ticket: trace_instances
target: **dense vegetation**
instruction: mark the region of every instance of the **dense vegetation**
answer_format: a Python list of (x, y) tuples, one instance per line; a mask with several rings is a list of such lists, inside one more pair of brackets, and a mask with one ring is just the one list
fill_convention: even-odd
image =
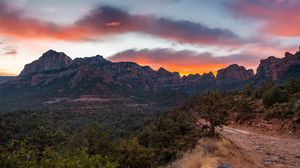
[(289, 118), (295, 121), (299, 121), (300, 117), (300, 80), (291, 79), (284, 83), (278, 84), (271, 82), (263, 82), (260, 86), (256, 87), (252, 86), (248, 86), (243, 90), (239, 92), (234, 94), (233, 97), (235, 104), (231, 111), (231, 115), (236, 115), (235, 117), (236, 121), (243, 122), (249, 119), (254, 118), (260, 118), (268, 120), (274, 118), (281, 119), (285, 119)]
[[(202, 136), (214, 135), (214, 128), (225, 124), (227, 120), (242, 122), (255, 118), (269, 119), (274, 118), (284, 119), (289, 118), (297, 122), (300, 118), (300, 80), (290, 80), (285, 83), (277, 84), (270, 82), (266, 82), (259, 85), (250, 85), (239, 91), (227, 93), (209, 92), (192, 98), (181, 106), (167, 113), (154, 116), (157, 112), (135, 111), (131, 112), (117, 111), (111, 114), (111, 117), (102, 118), (109, 115), (102, 113), (47, 112), (31, 111), (19, 111), (0, 114), (0, 167), (113, 167), (129, 168), (154, 167), (165, 164), (179, 157), (184, 152), (194, 147)], [(197, 125), (197, 118), (203, 118), (210, 122), (208, 126), (209, 133)]]
[[(104, 129), (104, 126), (96, 118), (100, 118), (97, 113), (87, 114), (52, 112), (20, 111), (0, 114), (0, 167), (75, 167), (106, 167), (151, 167), (163, 164), (175, 159), (184, 151), (192, 147), (196, 144), (200, 134), (193, 115), (178, 109), (159, 118), (143, 127), (137, 131), (131, 129), (127, 130), (128, 135), (110, 133), (114, 129)], [(129, 124), (134, 120), (131, 120), (126, 124), (131, 125), (136, 123)]]
[(249, 85), (239, 91), (227, 93), (225, 92), (221, 93), (217, 92), (209, 92), (201, 96), (195, 98), (191, 101), (189, 101), (186, 108), (197, 113), (200, 118), (205, 118), (214, 126), (222, 125), (229, 120), (242, 123), (248, 120), (258, 118), (267, 120), (275, 118), (280, 119), (291, 119), (297, 123), (300, 119), (300, 80), (290, 79), (284, 83), (264, 82), (258, 85)]

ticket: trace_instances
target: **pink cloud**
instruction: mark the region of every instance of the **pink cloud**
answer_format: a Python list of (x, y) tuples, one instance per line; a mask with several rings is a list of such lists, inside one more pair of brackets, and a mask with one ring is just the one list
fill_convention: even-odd
[(234, 33), (227, 29), (215, 28), (211, 28), (202, 24), (184, 20), (173, 20), (166, 18), (158, 18), (147, 15), (132, 15), (120, 9), (109, 7), (100, 7), (90, 11), (87, 15), (79, 19), (73, 24), (64, 26), (45, 21), (24, 17), (24, 11), (12, 9), (4, 2), (0, 2), (0, 34), (8, 36), (12, 36), (17, 38), (34, 39), (41, 39), (45, 38), (50, 39), (71, 41), (90, 40), (96, 40), (102, 37), (131, 32), (136, 32), (148, 34), (161, 38), (181, 43), (197, 44), (228, 46), (238, 46), (247, 42)]
[(270, 33), (274, 35), (281, 36), (292, 37), (296, 36), (300, 36), (300, 1), (298, 0), (254, 0), (248, 1), (238, 0), (234, 0), (232, 4), (232, 11), (236, 13), (237, 16), (250, 18), (263, 21), (263, 27), (262, 29), (264, 33)]

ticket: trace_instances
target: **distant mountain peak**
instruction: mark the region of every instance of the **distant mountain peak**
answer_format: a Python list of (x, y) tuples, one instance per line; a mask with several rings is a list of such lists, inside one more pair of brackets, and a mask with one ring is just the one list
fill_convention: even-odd
[(165, 69), (166, 68), (160, 67), (157, 72), (162, 73), (171, 73)]
[(46, 71), (60, 69), (70, 65), (72, 61), (72, 59), (62, 52), (58, 52), (51, 49), (44, 53), (43, 53), (41, 57), (37, 60), (36, 60), (29, 64), (25, 65), (24, 69), (23, 70), (20, 74), (20, 76), (24, 76), (27, 75), (41, 72)]
[(232, 64), (227, 67), (219, 70), (218, 69), (217, 77), (216, 75), (217, 80), (232, 81), (236, 80), (239, 81), (244, 81), (249, 79), (253, 77), (254, 75), (254, 73), (252, 69), (246, 70), (247, 69), (243, 66), (240, 66), (236, 64)]
[(77, 58), (73, 60), (72, 65), (86, 64), (97, 65), (103, 65), (107, 63), (111, 63), (111, 61), (107, 60), (102, 56), (100, 55), (95, 55), (97, 56), (87, 57), (81, 58)]
[(43, 54), (43, 55), (46, 54), (53, 54), (60, 53), (52, 49), (49, 49), (48, 51)]

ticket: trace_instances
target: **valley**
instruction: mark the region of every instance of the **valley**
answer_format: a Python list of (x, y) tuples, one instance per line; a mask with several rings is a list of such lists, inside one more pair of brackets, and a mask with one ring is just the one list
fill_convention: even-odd
[(49, 50), (37, 60), (27, 64), (19, 76), (5, 79), (0, 85), (0, 142), (1, 146), (0, 159), (0, 165), (7, 166), (25, 164), (29, 167), (56, 167), (60, 164), (71, 166), (76, 159), (82, 166), (87, 163), (93, 167), (121, 168), (130, 167), (134, 168), (145, 167), (178, 167), (182, 168), (207, 167), (299, 167), (299, 147), (300, 95), (300, 83), (299, 79), (300, 51), (294, 54), (286, 53), (284, 58), (270, 57), (261, 61), (256, 73), (241, 66), (234, 64), (219, 70), (215, 77), (212, 73), (202, 74), (193, 74), (181, 77), (178, 72), (170, 72), (163, 68), (154, 70), (147, 66), (141, 66), (132, 62), (114, 62), (107, 60), (100, 56), (71, 59), (65, 53)]
[(63, 0), (0, 0), (0, 168), (300, 168), (300, 6), (300, 0)]

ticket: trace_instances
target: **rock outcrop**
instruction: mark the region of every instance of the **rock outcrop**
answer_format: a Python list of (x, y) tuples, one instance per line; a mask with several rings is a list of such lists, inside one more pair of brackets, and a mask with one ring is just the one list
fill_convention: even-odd
[(160, 69), (159, 67), (159, 69), (155, 75), (157, 77), (155, 77), (157, 81), (157, 84), (167, 85), (172, 84), (176, 84), (180, 82), (181, 78), (178, 72), (170, 72), (165, 69), (161, 67)]
[(300, 53), (299, 51), (294, 54), (292, 54), (288, 52), (285, 53), (285, 57), (281, 58), (277, 58), (273, 56), (271, 56), (266, 59), (261, 60), (258, 68), (257, 69), (257, 73), (256, 75), (257, 79), (267, 79), (275, 81), (279, 80), (292, 73), (299, 73), (300, 69)]
[(72, 61), (72, 59), (62, 52), (57, 52), (53, 50), (50, 50), (45, 53), (37, 60), (32, 62), (32, 63), (25, 65), (24, 69), (23, 70), (20, 74), (20, 76), (25, 76), (31, 74), (33, 74), (45, 71), (54, 70), (60, 69), (66, 67), (70, 65)]
[(216, 78), (215, 77), (213, 73), (211, 72), (207, 73), (205, 73), (201, 75), (199, 74), (190, 74), (186, 76), (183, 76), (182, 78), (182, 82), (186, 85), (193, 83), (209, 82), (215, 81)]
[(240, 66), (236, 64), (233, 64), (223, 69), (218, 70), (216, 78), (219, 81), (243, 81), (248, 80), (254, 76), (254, 73), (252, 69), (246, 70), (246, 68), (242, 66)]

